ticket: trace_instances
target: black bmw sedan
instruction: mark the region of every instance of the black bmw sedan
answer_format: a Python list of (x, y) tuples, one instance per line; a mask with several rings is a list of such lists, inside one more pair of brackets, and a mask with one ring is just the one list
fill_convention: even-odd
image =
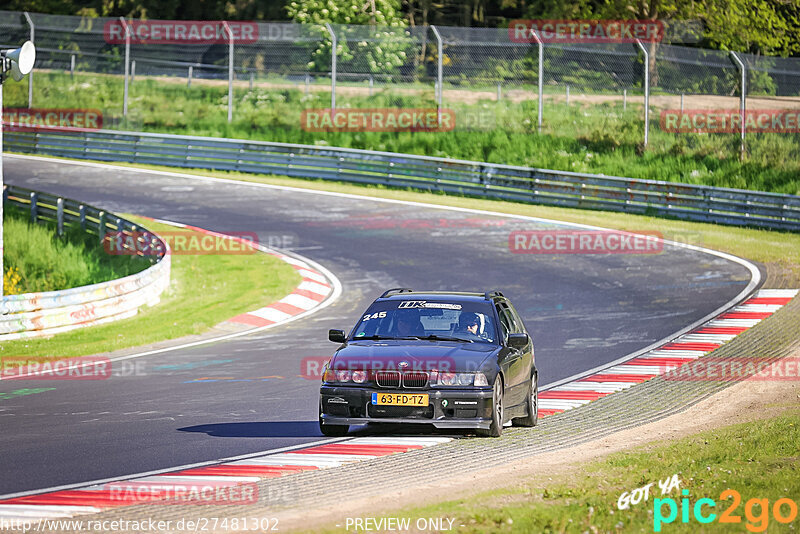
[(320, 393), (319, 424), (323, 435), (342, 436), (354, 425), (369, 423), (396, 424), (428, 424), (438, 428), (456, 428), (471, 429), (482, 435), (499, 437), (506, 422), (521, 426), (535, 426), (538, 418), (538, 379), (532, 340), (511, 302), (499, 291), (482, 293), (422, 292), (399, 288), (388, 290), (367, 309), (348, 336), (341, 330), (330, 330), (329, 339), (341, 345), (325, 368)]

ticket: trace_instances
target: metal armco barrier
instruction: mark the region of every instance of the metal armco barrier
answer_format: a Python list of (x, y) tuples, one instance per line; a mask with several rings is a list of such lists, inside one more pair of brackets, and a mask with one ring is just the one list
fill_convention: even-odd
[[(82, 327), (109, 322), (135, 315), (140, 307), (158, 303), (161, 293), (169, 286), (171, 258), (167, 244), (156, 237), (150, 236), (149, 246), (164, 252), (152, 257), (153, 265), (138, 273), (116, 280), (58, 291), (3, 296), (0, 302), (0, 340), (9, 340), (55, 334)], [(29, 212), (33, 222), (45, 221), (54, 222), (60, 235), (67, 224), (78, 224), (86, 232), (97, 236), (101, 243), (106, 234), (112, 232), (130, 236), (129, 242), (120, 239), (121, 247), (131, 250), (131, 244), (141, 251), (144, 247), (143, 229), (130, 221), (87, 204), (7, 184), (3, 191), (3, 202)]]
[(742, 225), (795, 231), (800, 230), (800, 196), (588, 174), (374, 151), (241, 140), (103, 130), (69, 131), (37, 128), (26, 131), (13, 131), (6, 134), (6, 148), (12, 151), (112, 162), (124, 162), (233, 171), (381, 185), (575, 208), (606, 210), (733, 225)]

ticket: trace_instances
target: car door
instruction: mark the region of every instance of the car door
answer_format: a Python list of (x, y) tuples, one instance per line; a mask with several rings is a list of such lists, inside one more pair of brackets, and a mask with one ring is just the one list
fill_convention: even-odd
[(524, 376), (525, 368), (524, 352), (508, 346), (508, 333), (516, 333), (519, 327), (516, 323), (512, 313), (505, 303), (497, 303), (497, 310), (501, 325), (503, 346), (501, 367), (504, 371), (505, 381), (505, 406), (514, 406), (524, 401), (526, 396), (526, 392), (523, 386), (527, 381), (527, 377)]
[[(535, 359), (533, 337), (527, 330), (519, 314), (510, 302), (508, 302), (508, 307), (517, 329), (516, 333), (525, 333), (529, 335), (530, 342), (522, 352), (523, 368), (523, 380), (525, 383), (529, 380), (534, 367)], [(523, 386), (523, 399), (525, 394), (525, 389)]]

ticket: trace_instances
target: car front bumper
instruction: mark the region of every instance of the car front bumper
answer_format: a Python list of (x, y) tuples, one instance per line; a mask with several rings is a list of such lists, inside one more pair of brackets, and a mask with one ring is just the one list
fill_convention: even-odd
[[(410, 424), (430, 424), (440, 428), (487, 429), (491, 426), (492, 408), (492, 388), (455, 389), (399, 390), (368, 387), (336, 386), (324, 385), (320, 389), (322, 413), (320, 418), (324, 424), (339, 425), (353, 425), (371, 423)], [(399, 393), (410, 394), (423, 393), (429, 395), (429, 404), (424, 407), (389, 407), (372, 405), (372, 393)]]

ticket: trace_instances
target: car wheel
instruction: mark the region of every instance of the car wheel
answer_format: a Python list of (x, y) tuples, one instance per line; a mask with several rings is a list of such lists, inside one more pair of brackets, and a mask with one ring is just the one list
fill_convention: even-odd
[(349, 429), (349, 425), (338, 425), (324, 424), (322, 417), (322, 408), (320, 403), (319, 427), (321, 432), (324, 436), (333, 437), (340, 437), (346, 435)]
[(498, 375), (495, 380), (493, 388), (492, 419), (490, 427), (488, 430), (479, 430), (478, 434), (483, 436), (494, 437), (499, 437), (502, 433), (504, 416), (503, 389), (503, 383), (501, 377)]
[(538, 376), (534, 373), (532, 375), (529, 387), (529, 393), (526, 402), (527, 415), (525, 417), (513, 419), (512, 423), (516, 426), (527, 427), (532, 427), (537, 425), (538, 421)]

